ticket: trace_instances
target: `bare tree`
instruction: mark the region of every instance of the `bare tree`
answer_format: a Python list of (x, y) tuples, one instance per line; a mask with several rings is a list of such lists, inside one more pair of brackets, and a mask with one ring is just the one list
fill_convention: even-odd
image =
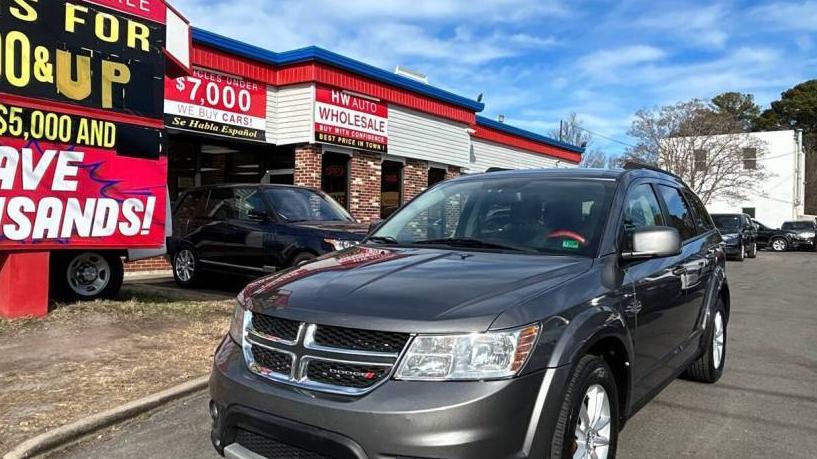
[(637, 112), (629, 134), (637, 140), (637, 144), (627, 150), (626, 157), (659, 166), (680, 176), (705, 203), (709, 203), (714, 197), (736, 200), (745, 199), (767, 175), (760, 160), (766, 149), (764, 143), (751, 135), (743, 133), (743, 127), (735, 117), (712, 111), (703, 101), (694, 100), (652, 109), (643, 109)]
[(612, 156), (597, 148), (591, 148), (593, 141), (593, 135), (583, 127), (583, 122), (574, 111), (568, 115), (567, 120), (562, 122), (559, 130), (552, 130), (549, 134), (551, 137), (576, 146), (582, 147), (586, 149), (582, 156), (580, 167), (593, 168), (609, 168), (616, 167), (619, 159), (618, 157)]

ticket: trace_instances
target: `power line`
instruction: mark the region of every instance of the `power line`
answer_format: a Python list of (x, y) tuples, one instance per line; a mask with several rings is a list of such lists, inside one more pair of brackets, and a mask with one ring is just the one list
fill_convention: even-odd
[(633, 145), (608, 136), (591, 130), (580, 126), (574, 125), (573, 127), (580, 130), (587, 132), (593, 135), (628, 147), (635, 148), (635, 146)]

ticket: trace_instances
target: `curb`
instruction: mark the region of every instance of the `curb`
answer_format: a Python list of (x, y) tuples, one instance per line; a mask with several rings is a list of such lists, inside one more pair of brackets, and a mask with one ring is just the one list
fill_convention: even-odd
[(2, 459), (26, 459), (49, 451), (85, 436), (93, 432), (134, 417), (158, 407), (169, 402), (206, 388), (209, 379), (208, 375), (181, 384), (171, 388), (125, 404), (103, 412), (95, 414), (39, 435), (21, 443), (4, 455)]

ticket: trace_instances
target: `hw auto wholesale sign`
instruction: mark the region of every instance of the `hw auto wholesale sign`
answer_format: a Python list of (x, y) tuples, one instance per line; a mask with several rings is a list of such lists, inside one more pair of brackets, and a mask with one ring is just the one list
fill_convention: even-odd
[(165, 122), (168, 127), (184, 130), (256, 141), (266, 141), (266, 126), (267, 88), (265, 84), (244, 79), (240, 77), (197, 68), (191, 76), (165, 80)]
[(0, 249), (39, 250), (79, 247), (160, 247), (164, 241), (167, 161), (161, 150), (164, 136), (162, 116), (166, 3), (161, 0), (7, 0), (0, 7)]
[(316, 142), (338, 145), (352, 148), (387, 153), (388, 143), (388, 108), (387, 104), (379, 100), (361, 96), (340, 90), (322, 86), (316, 87), (314, 110), (314, 133)]

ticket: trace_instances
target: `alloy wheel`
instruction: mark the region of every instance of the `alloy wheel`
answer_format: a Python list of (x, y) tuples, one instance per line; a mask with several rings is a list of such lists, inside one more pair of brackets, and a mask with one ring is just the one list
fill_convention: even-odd
[(175, 258), (174, 269), (179, 280), (183, 282), (189, 282), (193, 278), (195, 271), (195, 257), (191, 250), (187, 249), (184, 249), (177, 253)]
[(576, 448), (572, 458), (577, 459), (604, 459), (608, 458), (611, 433), (611, 414), (610, 399), (604, 387), (598, 384), (593, 384), (587, 390), (581, 405), (575, 431)]
[(787, 245), (785, 241), (781, 239), (775, 239), (772, 243), (772, 248), (776, 251), (785, 251), (787, 247)]
[(713, 322), (714, 329), (713, 332), (712, 353), (714, 366), (717, 370), (721, 366), (723, 359), (725, 343), (725, 339), (723, 318), (721, 313), (719, 310), (715, 316)]
[(111, 278), (111, 268), (107, 260), (99, 254), (89, 252), (80, 254), (73, 258), (68, 265), (66, 272), (67, 283), (73, 292), (82, 297), (91, 297), (97, 295), (107, 287)]

